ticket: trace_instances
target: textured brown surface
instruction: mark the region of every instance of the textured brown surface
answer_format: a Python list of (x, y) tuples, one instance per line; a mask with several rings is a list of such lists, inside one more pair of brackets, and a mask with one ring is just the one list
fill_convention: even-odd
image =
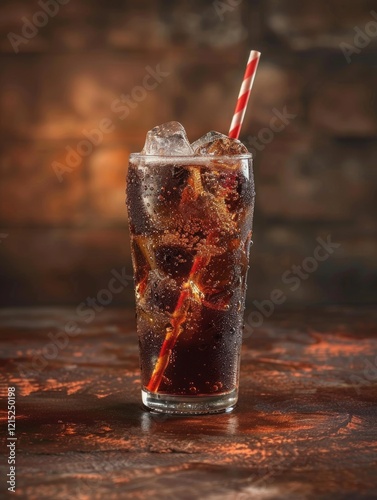
[[(244, 340), (239, 405), (232, 414), (189, 418), (166, 418), (153, 416), (140, 408), (138, 355), (133, 313), (108, 309), (97, 314), (93, 321), (80, 326), (82, 330), (49, 360), (41, 371), (35, 356), (53, 356), (49, 335), (64, 341), (63, 332), (69, 320), (78, 320), (72, 311), (61, 309), (1, 310), (0, 315), (0, 344), (3, 369), (2, 386), (15, 385), (17, 394), (17, 489), (19, 497), (31, 499), (113, 499), (124, 498), (240, 500), (253, 499), (371, 499), (377, 496), (376, 468), (377, 464), (377, 361), (376, 312), (371, 308), (333, 308), (295, 312), (277, 312), (249, 337)], [(2, 467), (2, 489), (6, 470)]]

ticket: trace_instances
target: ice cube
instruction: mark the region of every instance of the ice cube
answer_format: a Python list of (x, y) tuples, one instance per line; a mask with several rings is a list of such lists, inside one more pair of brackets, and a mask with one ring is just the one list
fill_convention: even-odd
[(155, 256), (157, 264), (160, 270), (168, 276), (178, 280), (187, 280), (189, 274), (192, 267), (193, 257), (191, 253), (184, 246), (160, 245), (155, 249)]
[(239, 140), (230, 138), (225, 135), (215, 131), (210, 131), (196, 141), (191, 145), (196, 155), (217, 155), (221, 156), (226, 155), (235, 155), (248, 153), (247, 148)]
[(131, 248), (135, 269), (134, 276), (135, 274), (135, 281), (136, 291), (139, 296), (143, 297), (146, 286), (147, 286), (148, 276), (151, 269), (151, 263), (148, 257), (148, 251), (145, 247), (145, 243), (140, 236), (133, 236), (131, 243)]
[(158, 269), (149, 273), (148, 287), (145, 294), (146, 298), (147, 307), (152, 310), (168, 313), (173, 313), (180, 295), (180, 289), (176, 281), (168, 276), (164, 276)]
[(193, 149), (196, 154), (200, 153), (200, 149), (207, 144), (212, 142), (216, 139), (226, 138), (227, 136), (219, 132), (215, 131), (210, 131), (191, 144), (192, 149)]
[(141, 154), (148, 155), (184, 156), (193, 154), (193, 150), (189, 142), (184, 128), (179, 122), (171, 121), (155, 127), (147, 133), (146, 141)]

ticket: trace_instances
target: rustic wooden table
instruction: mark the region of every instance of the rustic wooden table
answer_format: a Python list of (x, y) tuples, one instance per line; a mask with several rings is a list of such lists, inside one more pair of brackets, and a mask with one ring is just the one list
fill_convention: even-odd
[[(16, 390), (16, 497), (31, 499), (204, 499), (371, 499), (377, 497), (377, 340), (376, 335), (377, 311), (370, 309), (334, 308), (296, 312), (276, 312), (252, 336), (244, 340), (239, 405), (232, 414), (185, 418), (158, 417), (142, 410), (140, 403), (137, 339), (134, 330), (134, 316), (130, 311), (110, 310), (99, 312), (76, 333), (70, 321), (77, 319), (73, 311), (61, 309), (1, 310), (0, 315), (1, 356), (3, 368), (2, 387), (14, 386)], [(1, 486), (4, 492), (9, 465), (2, 463)], [(1, 405), (2, 417), (6, 421), (6, 398)], [(5, 455), (9, 441), (3, 440), (2, 451)]]

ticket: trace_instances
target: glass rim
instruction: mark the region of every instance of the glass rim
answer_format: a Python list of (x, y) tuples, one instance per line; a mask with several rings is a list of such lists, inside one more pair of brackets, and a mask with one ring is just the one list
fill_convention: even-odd
[(152, 161), (161, 161), (168, 162), (175, 161), (182, 162), (186, 160), (186, 162), (195, 162), (208, 161), (210, 160), (215, 161), (219, 161), (223, 160), (229, 161), (234, 160), (234, 161), (246, 159), (253, 159), (253, 156), (251, 152), (247, 153), (232, 155), (175, 155), (171, 156), (163, 155), (148, 155), (140, 153), (132, 153), (129, 155), (130, 159), (140, 159)]

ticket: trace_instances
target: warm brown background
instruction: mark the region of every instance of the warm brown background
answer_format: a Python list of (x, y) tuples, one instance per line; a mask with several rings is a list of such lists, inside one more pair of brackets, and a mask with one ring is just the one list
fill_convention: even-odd
[[(354, 43), (355, 25), (361, 29), (373, 19), (370, 10), (377, 12), (376, 1), (328, 0), (179, 1), (97, 1), (71, 0), (15, 54), (7, 37), (9, 31), (21, 35), (24, 15), (29, 19), (42, 8), (34, 1), (2, 1), (0, 8), (0, 86), (1, 114), (0, 213), (0, 296), (2, 305), (79, 303), (108, 285), (112, 269), (131, 268), (124, 200), (124, 182), (128, 153), (141, 150), (146, 131), (155, 125), (175, 118), (185, 125), (192, 140), (211, 129), (227, 132), (249, 49), (259, 49), (263, 54), (241, 139), (247, 143), (268, 125), (275, 109), (297, 115), (255, 158), (257, 197), (254, 243), (250, 276), (249, 301), (266, 298), (275, 287), (287, 294), (287, 303), (371, 302), (377, 299), (376, 189), (377, 103), (376, 36), (347, 63), (339, 44)], [(60, 183), (51, 167), (54, 161), (65, 162), (66, 146), (76, 147), (84, 137), (83, 130), (96, 128), (103, 118), (111, 119), (115, 129)], [(292, 293), (281, 281), (281, 274), (313, 253), (317, 237), (329, 235), (342, 246)], [(110, 109), (114, 100), (140, 86), (148, 68), (158, 65), (170, 74), (122, 120)], [(119, 302), (133, 302), (131, 286), (115, 299)], [(221, 16), (215, 8), (229, 8)]]

